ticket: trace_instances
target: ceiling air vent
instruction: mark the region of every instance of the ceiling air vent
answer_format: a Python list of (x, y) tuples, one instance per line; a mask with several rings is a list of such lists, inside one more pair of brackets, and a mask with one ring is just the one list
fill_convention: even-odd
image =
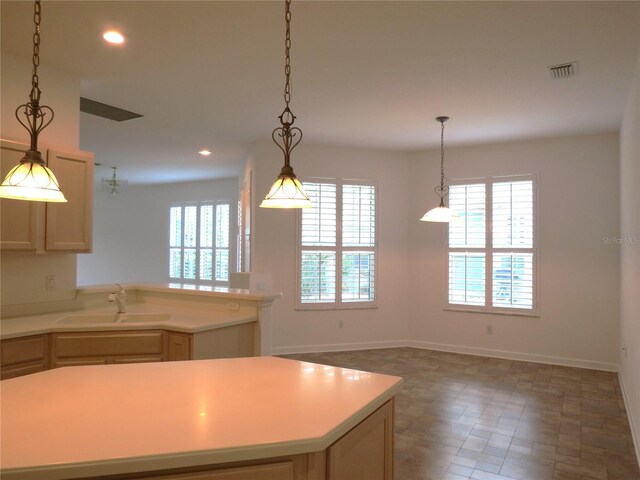
[(132, 112), (109, 105), (98, 102), (84, 97), (80, 97), (80, 110), (81, 112), (90, 114), (115, 121), (120, 122), (137, 118), (142, 117), (143, 115)]
[(577, 62), (569, 62), (571, 63), (566, 63), (548, 67), (549, 74), (551, 79), (564, 79), (569, 78), (575, 76), (578, 72), (578, 66)]

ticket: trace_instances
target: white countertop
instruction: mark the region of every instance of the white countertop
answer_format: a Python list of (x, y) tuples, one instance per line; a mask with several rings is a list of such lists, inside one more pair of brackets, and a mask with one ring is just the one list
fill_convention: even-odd
[(115, 306), (85, 310), (69, 311), (42, 315), (18, 317), (0, 320), (0, 339), (7, 339), (53, 332), (127, 330), (160, 329), (177, 331), (187, 333), (195, 333), (233, 325), (258, 321), (256, 315), (238, 312), (186, 307), (178, 305), (132, 304), (127, 306), (127, 313), (121, 314), (124, 318), (128, 313), (141, 313), (145, 314), (158, 313), (168, 313), (171, 317), (167, 320), (158, 320), (135, 322), (83, 323), (62, 323), (64, 318), (71, 316), (86, 315), (115, 314), (116, 310)]
[(1, 382), (0, 470), (3, 480), (85, 478), (93, 476), (203, 465), (320, 451), (326, 448), (394, 395), (400, 388), (402, 378), (272, 357), (116, 365), (70, 367), (46, 371)]

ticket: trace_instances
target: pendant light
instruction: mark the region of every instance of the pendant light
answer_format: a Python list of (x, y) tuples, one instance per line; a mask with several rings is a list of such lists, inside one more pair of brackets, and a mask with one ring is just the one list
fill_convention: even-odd
[(272, 139), (284, 154), (284, 164), (277, 179), (260, 205), (263, 208), (307, 208), (313, 206), (301, 183), (296, 177), (290, 163), (290, 153), (300, 142), (302, 138), (302, 131), (297, 127), (292, 127), (296, 118), (291, 111), (289, 105), (291, 98), (291, 91), (290, 76), (291, 72), (290, 57), (291, 40), (290, 35), (290, 25), (291, 15), (290, 8), (291, 0), (285, 0), (285, 15), (286, 27), (285, 50), (285, 87), (284, 92), (285, 108), (279, 118), (281, 125), (272, 131)]
[(102, 186), (103, 190), (109, 192), (112, 197), (116, 197), (118, 194), (122, 193), (123, 189), (128, 186), (128, 181), (117, 177), (116, 170), (117, 172), (117, 167), (112, 167), (112, 177), (102, 177)]
[(456, 220), (460, 218), (458, 214), (454, 211), (445, 206), (444, 199), (449, 194), (449, 187), (444, 185), (444, 123), (450, 118), (446, 116), (440, 116), (435, 119), (441, 123), (441, 174), (440, 185), (435, 187), (434, 189), (436, 193), (440, 198), (440, 202), (439, 206), (428, 211), (420, 220), (423, 221), (448, 223)]
[[(28, 102), (18, 107), (15, 114), (20, 124), (26, 128), (30, 135), (30, 148), (25, 153), (19, 164), (10, 171), (0, 186), (0, 197), (20, 200), (54, 202), (67, 202), (52, 171), (47, 167), (38, 148), (38, 135), (53, 121), (54, 113), (52, 109), (39, 103), (41, 94), (37, 69), (40, 62), (39, 56), (41, 8), (40, 0), (36, 0), (34, 6), (34, 18), (35, 31), (33, 36), (32, 75), (32, 86)], [(20, 114), (24, 116), (24, 120), (20, 118)]]

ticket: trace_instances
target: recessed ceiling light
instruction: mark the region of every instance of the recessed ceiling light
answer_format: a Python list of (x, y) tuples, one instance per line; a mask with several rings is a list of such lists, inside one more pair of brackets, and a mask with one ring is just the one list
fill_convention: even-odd
[(212, 152), (211, 151), (207, 149), (203, 149), (198, 152), (201, 156), (207, 156), (211, 155)]
[(108, 30), (110, 31), (106, 31), (103, 35), (104, 40), (112, 44), (122, 44), (125, 42), (125, 38), (123, 34), (117, 31), (113, 30)]

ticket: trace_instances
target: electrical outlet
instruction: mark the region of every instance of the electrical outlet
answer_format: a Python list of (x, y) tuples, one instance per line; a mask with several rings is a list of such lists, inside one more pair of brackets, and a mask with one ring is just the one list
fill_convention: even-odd
[(56, 275), (52, 274), (48, 275), (46, 275), (45, 280), (45, 287), (47, 291), (52, 291), (56, 290)]
[(487, 324), (486, 327), (486, 333), (489, 334), (493, 334), (493, 326), (491, 324)]
[(340, 329), (344, 328), (344, 320), (339, 320), (338, 323), (338, 328), (340, 328)]
[(238, 311), (239, 309), (239, 304), (236, 302), (228, 302), (227, 305), (227, 310), (230, 311)]

